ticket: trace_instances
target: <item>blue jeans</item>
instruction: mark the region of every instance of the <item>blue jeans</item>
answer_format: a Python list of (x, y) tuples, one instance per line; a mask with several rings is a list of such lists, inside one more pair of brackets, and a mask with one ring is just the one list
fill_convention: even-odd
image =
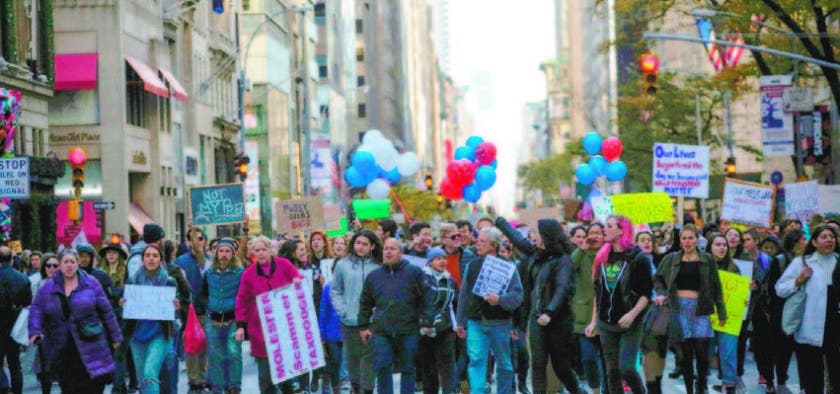
[(242, 381), (242, 347), (240, 342), (235, 340), (236, 324), (229, 324), (225, 326), (221, 326), (215, 325), (208, 319), (205, 329), (207, 340), (208, 371), (207, 376), (209, 381), (212, 385), (213, 393), (223, 393), (226, 389), (235, 388), (240, 388)]
[(179, 360), (177, 356), (177, 347), (182, 341), (179, 335), (172, 338), (172, 344), (167, 355), (160, 373), (161, 394), (178, 394), (179, 369)]
[(143, 343), (132, 340), (131, 344), (137, 375), (140, 380), (140, 393), (145, 394), (159, 394), (161, 390), (159, 377), (164, 361), (172, 352), (172, 341), (161, 334), (146, 343)]
[(339, 388), (340, 386), (342, 357), (343, 353), (343, 346), (342, 342), (336, 341), (324, 341), (326, 352), (326, 372), (328, 375), (330, 384), (332, 388)]
[(401, 377), (400, 390), (401, 394), (413, 394), (416, 380), (415, 357), (419, 340), (419, 333), (415, 331), (410, 333), (401, 334), (395, 333), (374, 333), (373, 338), (373, 361), (374, 369), (377, 380), (377, 394), (394, 394), (392, 368), (396, 354), (400, 368)]
[(726, 385), (735, 386), (737, 379), (737, 358), (738, 336), (733, 335), (721, 332), (716, 332), (716, 337), (721, 375), (721, 382)]
[(606, 387), (605, 377), (603, 371), (602, 356), (601, 351), (600, 338), (597, 336), (590, 338), (583, 334), (578, 335), (581, 353), (581, 361), (584, 373), (588, 386), (592, 389), (602, 387)]
[(468, 320), (467, 325), (467, 351), (469, 358), (468, 375), (471, 394), (483, 394), (486, 381), (487, 364), (490, 350), (492, 350), (495, 358), (497, 379), (497, 394), (513, 394), (513, 370), (511, 358), (511, 347), (510, 334), (512, 330), (512, 325), (511, 321), (483, 322)]

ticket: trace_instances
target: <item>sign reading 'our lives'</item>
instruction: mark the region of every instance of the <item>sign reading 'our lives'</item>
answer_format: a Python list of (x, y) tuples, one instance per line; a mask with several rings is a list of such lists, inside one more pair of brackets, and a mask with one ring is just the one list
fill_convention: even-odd
[(193, 225), (197, 226), (227, 224), (244, 222), (246, 213), (245, 210), (243, 185), (240, 183), (234, 183), (230, 184), (225, 184), (193, 187), (189, 189), (189, 197), (192, 220)]
[(665, 193), (671, 196), (680, 197), (699, 198), (703, 199), (708, 198), (709, 190), (709, 146), (684, 145), (661, 143), (655, 143), (653, 149), (653, 174), (652, 178), (653, 184), (652, 191)]

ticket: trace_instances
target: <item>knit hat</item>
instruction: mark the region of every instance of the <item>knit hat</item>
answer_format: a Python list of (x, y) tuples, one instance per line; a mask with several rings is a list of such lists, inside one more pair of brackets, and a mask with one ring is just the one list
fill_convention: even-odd
[(159, 225), (154, 223), (149, 223), (144, 225), (143, 232), (143, 241), (148, 244), (159, 241), (165, 237), (165, 232), (163, 228)]
[(228, 247), (233, 251), (235, 252), (237, 248), (236, 247), (235, 241), (231, 238), (227, 237), (225, 237), (217, 240), (216, 247), (217, 249), (221, 247)]
[(447, 255), (445, 251), (442, 248), (438, 247), (432, 247), (427, 249), (426, 254), (427, 262), (431, 262), (433, 260), (438, 257), (446, 257)]
[(84, 253), (88, 253), (91, 257), (91, 258), (95, 257), (96, 253), (94, 248), (91, 244), (81, 243), (83, 244), (78, 244), (75, 248), (76, 250), (79, 254)]

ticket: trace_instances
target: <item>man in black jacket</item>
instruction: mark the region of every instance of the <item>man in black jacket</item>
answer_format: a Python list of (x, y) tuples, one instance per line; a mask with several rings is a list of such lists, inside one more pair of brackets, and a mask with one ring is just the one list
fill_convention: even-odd
[(413, 394), (416, 380), (415, 358), (420, 332), (428, 334), (431, 330), (434, 314), (430, 290), (427, 285), (425, 275), (421, 269), (403, 260), (399, 241), (390, 237), (383, 243), (383, 265), (370, 273), (365, 280), (360, 300), (359, 323), (360, 330), (359, 334), (365, 343), (373, 336), (374, 358), (374, 369), (377, 379), (377, 393), (382, 394), (393, 394), (393, 385), (391, 369), (396, 354), (401, 370), (401, 394)]
[[(20, 360), (20, 345), (13, 340), (10, 335), (13, 327), (22, 308), (29, 306), (32, 299), (30, 283), (27, 277), (15, 269), (12, 265), (13, 258), (11, 249), (6, 246), (0, 246), (0, 366), (6, 360), (10, 373), (11, 393), (18, 394), (22, 393), (22, 372)], [(1, 388), (0, 392), (10, 392)]]

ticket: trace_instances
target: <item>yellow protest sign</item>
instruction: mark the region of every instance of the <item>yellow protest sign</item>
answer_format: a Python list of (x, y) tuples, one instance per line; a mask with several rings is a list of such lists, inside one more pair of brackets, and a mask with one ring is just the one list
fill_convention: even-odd
[(651, 223), (658, 222), (669, 222), (674, 221), (673, 208), (670, 196), (665, 193), (635, 193), (612, 195), (610, 197), (613, 207), (613, 213), (625, 216), (631, 220), (633, 224)]
[(746, 309), (746, 301), (750, 292), (750, 280), (748, 277), (720, 270), (719, 274), (724, 302), (727, 316), (727, 320), (725, 326), (720, 326), (717, 313), (710, 315), (713, 330), (737, 336), (740, 334), (743, 319)]
[(10, 249), (16, 253), (17, 254), (19, 254), (23, 252), (21, 241), (19, 240), (15, 240), (13, 241), (9, 241), (8, 245)]

